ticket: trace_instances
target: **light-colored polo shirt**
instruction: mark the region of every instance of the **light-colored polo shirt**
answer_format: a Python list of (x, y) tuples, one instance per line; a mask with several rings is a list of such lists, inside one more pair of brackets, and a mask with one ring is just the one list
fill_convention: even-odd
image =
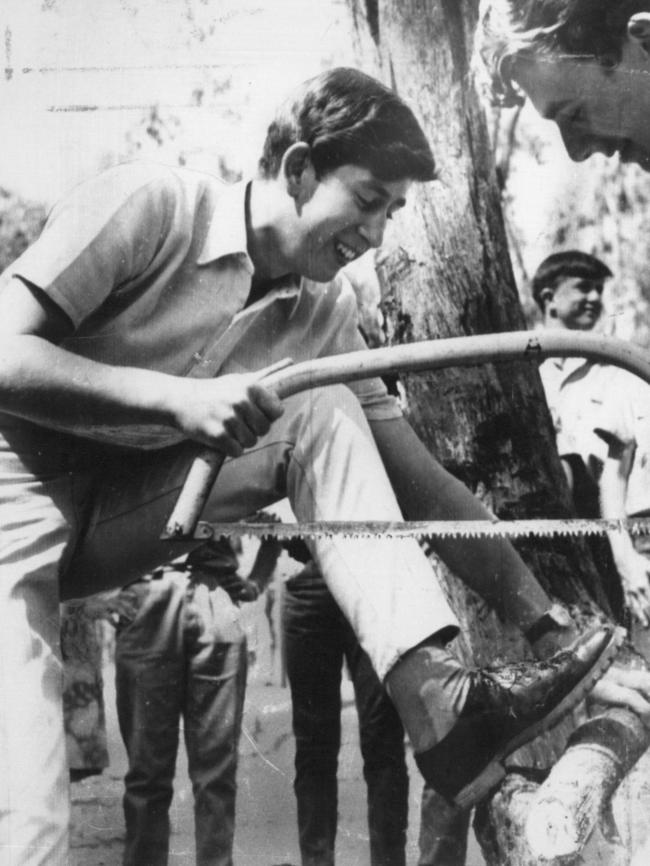
[(594, 431), (598, 421), (602, 419), (607, 396), (618, 377), (618, 369), (607, 365), (594, 364), (582, 358), (549, 358), (541, 364), (539, 370), (555, 430), (559, 456), (579, 454), (595, 480), (599, 476), (602, 464), (607, 455), (607, 445)]
[[(61, 345), (71, 352), (105, 364), (145, 368), (174, 375), (201, 378), (235, 372), (251, 372), (290, 356), (295, 362), (367, 348), (358, 330), (355, 296), (344, 276), (325, 284), (288, 279), (245, 309), (254, 269), (246, 248), (245, 183), (228, 186), (209, 174), (173, 167), (132, 162), (112, 169), (83, 184), (54, 208), (40, 238), (3, 273), (1, 280), (15, 275), (42, 289), (70, 318), (76, 331)], [(131, 426), (85, 428), (77, 432), (114, 443), (156, 448), (179, 441), (183, 435), (167, 427)], [(374, 378), (351, 384), (370, 420), (400, 417), (400, 409), (379, 378)]]

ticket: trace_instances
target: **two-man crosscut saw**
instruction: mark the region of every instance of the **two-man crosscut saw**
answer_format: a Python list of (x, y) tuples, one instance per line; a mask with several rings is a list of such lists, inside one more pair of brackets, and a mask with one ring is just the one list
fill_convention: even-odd
[[(284, 362), (260, 372), (260, 382), (283, 399), (297, 393), (319, 387), (390, 374), (421, 372), (453, 367), (517, 361), (536, 363), (548, 357), (578, 357), (623, 368), (650, 384), (650, 353), (620, 340), (589, 334), (558, 330), (541, 332), (513, 332), (435, 340), (354, 352), (297, 363)], [(650, 520), (586, 520), (582, 519), (491, 521), (487, 520), (447, 521), (408, 521), (393, 523), (356, 521), (282, 524), (278, 523), (228, 523), (210, 524), (198, 521), (225, 458), (214, 450), (202, 449), (194, 460), (175, 506), (161, 537), (167, 539), (209, 538), (220, 535), (246, 534), (279, 538), (343, 536), (425, 537), (437, 535), (470, 537), (474, 536), (577, 535), (625, 530), (634, 534), (650, 532)]]

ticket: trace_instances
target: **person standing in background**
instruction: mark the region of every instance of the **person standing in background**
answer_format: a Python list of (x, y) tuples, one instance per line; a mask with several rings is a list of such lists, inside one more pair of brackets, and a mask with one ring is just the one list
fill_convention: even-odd
[[(621, 437), (628, 442), (635, 437), (633, 431), (615, 433), (626, 418), (630, 429), (640, 408), (650, 401), (650, 388), (630, 373), (610, 365), (597, 363), (581, 358), (558, 357), (545, 360), (539, 369), (555, 429), (558, 448), (573, 494), (578, 514), (584, 517), (626, 518), (625, 493), (616, 482), (616, 476), (629, 478), (633, 463), (626, 457)], [(602, 317), (602, 295), (605, 282), (612, 277), (611, 270), (597, 258), (581, 251), (568, 250), (551, 254), (539, 265), (532, 281), (532, 294), (542, 313), (544, 328), (580, 331), (591, 331)], [(646, 628), (650, 622), (649, 561), (635, 550), (635, 543), (628, 533), (616, 531), (608, 534), (615, 565), (621, 581), (626, 603), (636, 623)], [(646, 486), (645, 496), (639, 492), (644, 486), (637, 478), (642, 459), (640, 450), (633, 486), (637, 491), (633, 513), (637, 515), (650, 508), (650, 487)], [(611, 432), (603, 437), (603, 430)]]
[(247, 664), (246, 641), (239, 622), (239, 603), (256, 599), (274, 570), (279, 550), (275, 542), (262, 542), (247, 580), (238, 574), (238, 560), (228, 538), (204, 543), (180, 563), (174, 563), (126, 586), (120, 595), (123, 603), (129, 602), (133, 615), (122, 614), (117, 621), (116, 658), (116, 687), (118, 719), (130, 766), (125, 778), (124, 806), (126, 837), (123, 866), (167, 866), (169, 855), (170, 825), (169, 817), (181, 719), (187, 752), (189, 773), (193, 788), (197, 866), (231, 866), (235, 823), (236, 769), (246, 683)]

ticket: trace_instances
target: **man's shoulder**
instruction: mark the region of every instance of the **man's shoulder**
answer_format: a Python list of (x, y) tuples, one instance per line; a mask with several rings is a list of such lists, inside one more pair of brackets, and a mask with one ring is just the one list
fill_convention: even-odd
[(60, 231), (67, 231), (71, 221), (78, 220), (81, 213), (86, 228), (94, 227), (96, 238), (110, 225), (113, 237), (124, 233), (130, 237), (141, 236), (185, 239), (192, 236), (197, 230), (202, 233), (217, 203), (229, 186), (215, 176), (177, 166), (141, 161), (131, 161), (115, 165), (81, 183), (55, 205), (48, 220), (48, 231), (58, 224)]
[(193, 198), (201, 195), (204, 191), (213, 190), (217, 195), (226, 185), (218, 178), (206, 172), (195, 171), (183, 167), (147, 161), (136, 160), (119, 163), (103, 171), (78, 186), (71, 194), (83, 195), (85, 191), (97, 193), (104, 189), (107, 200), (127, 198), (145, 189), (148, 196), (160, 201)]
[(648, 385), (632, 373), (620, 367), (610, 364), (602, 364), (594, 363), (590, 372), (591, 379), (594, 384), (602, 393), (604, 397), (613, 396), (634, 399), (638, 394), (649, 390)]

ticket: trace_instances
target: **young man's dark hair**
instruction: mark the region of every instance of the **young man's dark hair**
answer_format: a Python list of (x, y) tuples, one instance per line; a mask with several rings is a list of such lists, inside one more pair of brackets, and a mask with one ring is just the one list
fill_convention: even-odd
[(258, 170), (263, 178), (277, 177), (283, 155), (292, 144), (303, 141), (310, 146), (310, 159), (319, 177), (343, 165), (354, 164), (368, 169), (380, 180), (388, 182), (404, 178), (422, 182), (435, 179), (435, 162), (429, 145), (412, 111), (393, 91), (368, 75), (352, 68), (338, 67), (307, 81), (282, 105), (268, 129)]
[(494, 99), (501, 105), (509, 106), (523, 102), (523, 96), (513, 84), (509, 72), (510, 61), (517, 56), (534, 56), (556, 53), (596, 58), (606, 67), (614, 67), (619, 61), (629, 19), (638, 12), (650, 10), (649, 0), (481, 0), (480, 22), (477, 32), (477, 53), (488, 74)]
[(612, 276), (611, 270), (602, 262), (592, 255), (576, 250), (568, 250), (549, 255), (539, 266), (532, 280), (532, 292), (534, 300), (543, 312), (545, 307), (546, 301), (542, 294), (544, 289), (555, 290), (560, 282), (569, 278), (578, 278), (603, 282)]

